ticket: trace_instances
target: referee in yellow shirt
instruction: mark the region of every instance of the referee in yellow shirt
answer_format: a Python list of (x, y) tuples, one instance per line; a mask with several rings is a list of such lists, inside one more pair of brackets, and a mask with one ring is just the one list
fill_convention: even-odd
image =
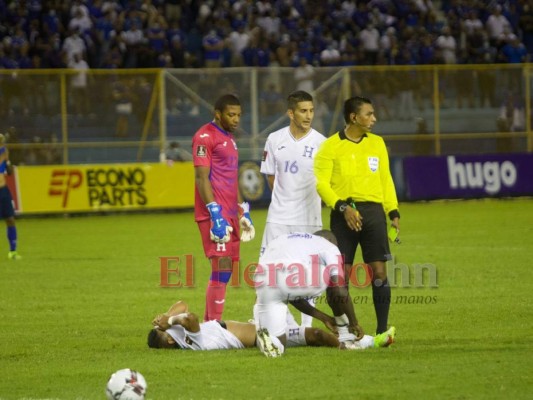
[(377, 334), (386, 332), (391, 298), (391, 290), (387, 280), (386, 261), (391, 259), (387, 233), (388, 229), (387, 216), (392, 220), (392, 225), (399, 229), (399, 218), (398, 203), (394, 183), (390, 172), (388, 155), (384, 140), (370, 131), (376, 120), (371, 100), (356, 96), (345, 101), (344, 109), (345, 128), (328, 138), (321, 146), (314, 160), (314, 170), (317, 182), (317, 191), (326, 205), (332, 208), (330, 219), (330, 228), (337, 238), (339, 248), (344, 257), (346, 286), (348, 284), (356, 249), (360, 243), (362, 249), (364, 262), (371, 266), (373, 274), (372, 279), (373, 299), (377, 320)]

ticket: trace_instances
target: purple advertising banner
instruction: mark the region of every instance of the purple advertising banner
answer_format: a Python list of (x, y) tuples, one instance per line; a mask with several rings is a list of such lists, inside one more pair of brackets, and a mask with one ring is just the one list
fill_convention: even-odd
[(470, 156), (456, 155), (437, 157), (409, 157), (404, 159), (404, 172), (407, 189), (406, 193), (409, 200), (422, 200), (460, 198), (499, 197), (533, 195), (533, 154), (507, 154), (505, 155), (474, 155)]

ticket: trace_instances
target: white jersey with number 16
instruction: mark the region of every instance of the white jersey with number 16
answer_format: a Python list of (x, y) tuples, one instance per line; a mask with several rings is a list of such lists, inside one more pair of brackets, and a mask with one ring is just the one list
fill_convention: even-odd
[(267, 222), (289, 225), (322, 225), (321, 214), (321, 200), (316, 190), (316, 182), (313, 170), (313, 161), (319, 147), (325, 139), (323, 135), (312, 128), (306, 136), (297, 140), (290, 134), (289, 127), (285, 127), (269, 135), (266, 143), (261, 166), (261, 173), (269, 175), (275, 175), (272, 197), (267, 216)]

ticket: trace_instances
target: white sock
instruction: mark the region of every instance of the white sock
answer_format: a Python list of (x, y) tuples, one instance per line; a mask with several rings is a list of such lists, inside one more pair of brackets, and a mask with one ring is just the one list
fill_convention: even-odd
[(374, 337), (369, 335), (364, 335), (362, 339), (358, 342), (356, 343), (359, 343), (361, 347), (361, 349), (372, 348), (374, 347)]

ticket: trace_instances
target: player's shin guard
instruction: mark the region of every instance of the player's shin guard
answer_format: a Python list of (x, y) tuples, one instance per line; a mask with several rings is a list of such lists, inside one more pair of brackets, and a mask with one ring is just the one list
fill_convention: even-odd
[(372, 283), (373, 296), (373, 300), (377, 321), (377, 325), (376, 334), (384, 333), (387, 329), (388, 319), (389, 310), (391, 301), (391, 289), (388, 282), (388, 278), (383, 281), (377, 280), (378, 286), (374, 280)]
[(16, 251), (17, 243), (17, 233), (16, 226), (8, 226), (7, 229), (7, 236), (10, 248), (10, 251)]

